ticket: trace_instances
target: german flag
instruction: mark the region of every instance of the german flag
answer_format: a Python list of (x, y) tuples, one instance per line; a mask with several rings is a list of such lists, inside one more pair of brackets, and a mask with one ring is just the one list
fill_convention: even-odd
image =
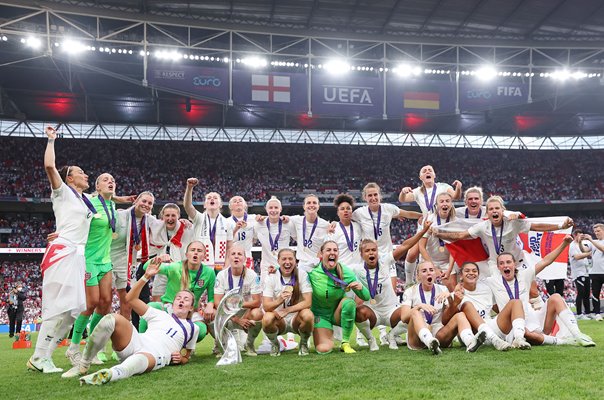
[(421, 109), (440, 110), (440, 93), (436, 92), (404, 92), (404, 99), (403, 108), (408, 109)]

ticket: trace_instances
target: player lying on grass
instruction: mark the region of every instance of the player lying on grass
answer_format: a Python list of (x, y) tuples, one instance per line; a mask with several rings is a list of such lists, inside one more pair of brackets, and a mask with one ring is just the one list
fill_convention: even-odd
[[(81, 384), (100, 385), (164, 367), (169, 364), (187, 364), (194, 349), (199, 329), (190, 319), (194, 309), (194, 294), (187, 290), (178, 292), (172, 304), (172, 314), (152, 308), (138, 298), (141, 290), (147, 281), (157, 274), (160, 265), (153, 263), (148, 266), (144, 276), (134, 285), (126, 297), (133, 310), (148, 322), (148, 327), (145, 333), (139, 334), (128, 320), (119, 314), (109, 314), (102, 318), (85, 347), (80, 364), (63, 374), (64, 378), (77, 377), (87, 373), (93, 357), (111, 340), (113, 348), (116, 352), (121, 363), (109, 369), (104, 369), (80, 378)], [(185, 354), (181, 353), (185, 348)]]

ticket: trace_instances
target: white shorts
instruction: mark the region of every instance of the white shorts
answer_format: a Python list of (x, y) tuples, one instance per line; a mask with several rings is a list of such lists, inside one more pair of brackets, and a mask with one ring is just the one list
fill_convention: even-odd
[(113, 273), (112, 275), (113, 287), (119, 290), (124, 289), (126, 289), (128, 281), (127, 270), (126, 268), (117, 267), (114, 263), (113, 266)]
[(86, 309), (85, 278), (85, 265), (84, 246), (72, 244), (64, 239), (58, 238), (47, 247), (41, 266), (43, 270), (42, 293), (42, 320), (48, 320), (67, 311), (75, 318)]
[(169, 364), (171, 360), (171, 352), (167, 351), (163, 351), (160, 349), (151, 349), (149, 344), (145, 344), (143, 338), (145, 334), (141, 334), (133, 327), (130, 340), (127, 346), (121, 351), (115, 351), (121, 363), (127, 358), (137, 353), (147, 353), (152, 355), (155, 360), (155, 365), (153, 369), (154, 370), (161, 368)]
[(158, 274), (154, 276), (152, 290), (151, 292), (152, 296), (161, 296), (165, 293), (168, 280), (168, 276)]
[(542, 332), (544, 325), (547, 312), (547, 300), (540, 310), (536, 311), (531, 307), (527, 310), (525, 310), (526, 329), (531, 332)]
[(498, 316), (493, 317), (495, 318), (485, 319), (485, 322), (489, 328), (491, 328), (496, 335), (501, 339), (507, 341), (510, 345), (513, 341), (514, 337), (513, 333), (513, 329), (512, 328), (508, 334), (507, 334), (501, 331), (499, 327), (498, 328), (497, 320)]
[(398, 310), (402, 306), (398, 303), (396, 306), (387, 308), (378, 307), (377, 305), (365, 304), (367, 306), (372, 310), (376, 317), (376, 326), (384, 325), (390, 327), (391, 325), (391, 318), (392, 314)]

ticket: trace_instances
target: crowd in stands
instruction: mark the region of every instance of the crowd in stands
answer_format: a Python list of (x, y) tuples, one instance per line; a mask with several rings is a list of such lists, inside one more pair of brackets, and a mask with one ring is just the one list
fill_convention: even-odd
[(0, 264), (0, 324), (4, 324), (8, 323), (7, 307), (9, 293), (19, 282), (23, 283), (24, 288), (27, 298), (24, 303), (23, 323), (34, 323), (41, 315), (41, 292), (42, 280), (40, 270), (40, 261), (2, 261)]
[[(507, 200), (526, 201), (581, 199), (600, 199), (604, 190), (604, 182), (601, 178), (601, 161), (604, 157), (603, 150), (553, 151), (423, 148), (415, 147), (245, 143), (163, 141), (61, 140), (57, 141), (58, 166), (68, 161), (80, 166), (90, 175), (91, 184), (101, 172), (109, 172), (116, 177), (119, 193), (131, 194), (150, 189), (161, 200), (182, 199), (186, 178), (196, 175), (200, 180), (200, 186), (220, 193), (227, 199), (236, 194), (241, 195), (249, 201), (265, 201), (272, 194), (280, 192), (297, 193), (307, 190), (322, 193), (360, 190), (365, 183), (376, 180), (384, 192), (397, 194), (403, 186), (418, 186), (418, 170), (425, 164), (433, 164), (439, 181), (451, 183), (458, 178), (467, 187), (477, 185), (483, 187), (486, 195), (493, 193), (501, 195)], [(2, 138), (3, 151), (0, 155), (0, 196), (48, 198), (50, 193), (42, 164), (42, 156), (46, 140), (29, 138)]]

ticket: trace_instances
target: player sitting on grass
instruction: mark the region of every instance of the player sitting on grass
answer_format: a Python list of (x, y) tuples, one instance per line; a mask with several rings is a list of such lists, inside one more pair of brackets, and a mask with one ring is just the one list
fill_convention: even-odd
[[(81, 376), (88, 372), (92, 358), (101, 350), (110, 338), (121, 363), (109, 369), (103, 369), (97, 372), (80, 378), (80, 384), (100, 385), (164, 367), (169, 364), (187, 364), (194, 349), (199, 329), (190, 319), (194, 309), (194, 294), (187, 290), (178, 292), (172, 304), (173, 314), (151, 308), (138, 298), (145, 283), (158, 272), (160, 265), (153, 263), (148, 266), (144, 276), (134, 285), (126, 297), (133, 310), (148, 322), (148, 330), (140, 335), (128, 320), (119, 314), (109, 314), (102, 319), (89, 339), (79, 365), (71, 369), (61, 376), (65, 378)], [(184, 356), (181, 352), (183, 348), (187, 350)]]

